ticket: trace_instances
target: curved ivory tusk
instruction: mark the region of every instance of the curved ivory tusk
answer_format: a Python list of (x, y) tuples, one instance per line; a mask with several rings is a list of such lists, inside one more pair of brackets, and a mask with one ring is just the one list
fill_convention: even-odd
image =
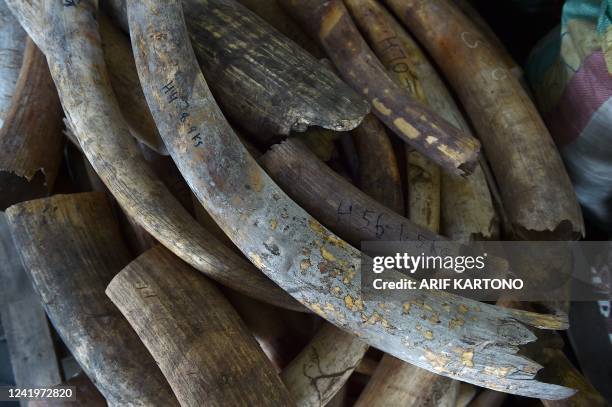
[(430, 109), (417, 102), (391, 80), (383, 67), (373, 54), (353, 23), (344, 5), (341, 0), (324, 1), (320, 0), (299, 1), (295, 0), (283, 0), (282, 4), (296, 16), (305, 27), (310, 29), (311, 35), (319, 40), (345, 80), (372, 103), (373, 113), (403, 140), (450, 172), (457, 174), (469, 174), (476, 164), (480, 147), (479, 141), (460, 131), (441, 118)]
[[(195, 268), (221, 283), (260, 300), (291, 309), (304, 310), (299, 304), (246, 262), (221, 245), (190, 216), (155, 175), (143, 158), (122, 117), (106, 73), (95, 16), (95, 8), (91, 0), (81, 1), (78, 5), (66, 6), (59, 2), (33, 2), (29, 4), (14, 0), (7, 0), (9, 5), (31, 37), (38, 41), (46, 56), (66, 114), (85, 154), (93, 167), (125, 211), (155, 238)], [(42, 20), (40, 13), (48, 6), (45, 16), (48, 21), (45, 25), (51, 31), (43, 36), (42, 25), (35, 23)]]
[[(362, 302), (358, 273), (361, 253), (331, 233), (290, 199), (255, 162), (233, 132), (211, 95), (192, 51), (179, 0), (133, 0), (128, 3), (131, 37), (141, 80), (151, 111), (171, 156), (198, 198), (222, 229), (253, 263), (288, 292), (321, 316), (357, 335), (366, 342), (411, 363), (447, 376), (517, 394), (561, 398), (573, 394), (571, 389), (536, 381), (534, 377), (540, 366), (517, 354), (517, 347), (537, 338), (521, 322), (544, 328), (565, 328), (566, 320), (562, 317), (505, 310), (442, 292), (414, 293), (414, 314), (403, 314), (403, 305), (394, 303)], [(457, 318), (464, 322), (460, 330), (448, 328), (450, 320)], [(437, 318), (420, 319), (422, 313), (431, 314)]]
[[(216, 98), (233, 119), (251, 132), (267, 138), (273, 135), (287, 135), (292, 131), (304, 131), (310, 125), (341, 131), (351, 130), (359, 124), (369, 109), (367, 103), (326, 67), (255, 14), (234, 0), (184, 0), (183, 5), (195, 53)], [(126, 0), (108, 0), (114, 15), (121, 15)]]
[(293, 404), (287, 391), (270, 363), (233, 308), (213, 284), (164, 248), (157, 246), (140, 256), (121, 271), (109, 284), (106, 293), (128, 320), (157, 362), (182, 406), (289, 406)]
[(63, 142), (62, 129), (62, 110), (44, 56), (32, 41), (28, 39), (23, 56), (23, 61), (12, 99), (11, 107), (2, 118), (3, 124), (0, 130), (0, 211), (15, 203), (44, 196), (51, 191), (61, 162)]
[(452, 2), (445, 0), (385, 0), (401, 21), (405, 23), (434, 58), (453, 86), (474, 124), (483, 145), (501, 191), (503, 202), (516, 236), (525, 239), (549, 238), (562, 240), (576, 238), (584, 233), (582, 215), (570, 181), (557, 150), (542, 120), (528, 95), (489, 40)]
[(22, 64), (25, 45), (27, 36), (7, 6), (4, 0), (0, 0), (0, 129), (3, 125), (4, 119), (11, 106), (12, 99), (16, 84)]
[(175, 398), (154, 361), (127, 322), (104, 294), (106, 286), (119, 270), (129, 262), (131, 257), (124, 245), (116, 222), (104, 194), (100, 193), (82, 193), (71, 195), (57, 195), (51, 198), (30, 201), (12, 206), (6, 212), (13, 237), (49, 317), (62, 338), (81, 366), (107, 400), (118, 405), (177, 405)]

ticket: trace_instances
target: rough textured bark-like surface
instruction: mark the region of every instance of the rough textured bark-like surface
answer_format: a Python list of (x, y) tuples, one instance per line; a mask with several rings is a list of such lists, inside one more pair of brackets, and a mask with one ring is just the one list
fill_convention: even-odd
[(105, 16), (101, 16), (99, 21), (100, 33), (105, 61), (108, 67), (112, 87), (115, 93), (124, 118), (128, 124), (131, 134), (150, 148), (162, 154), (167, 154), (167, 152), (148, 109), (144, 95), (141, 88), (132, 52), (129, 38)]
[(271, 133), (285, 135), (292, 131), (302, 131), (313, 125), (339, 131), (350, 130), (357, 126), (368, 111), (367, 103), (329, 70), (308, 54), (243, 6), (231, 0), (188, 0), (183, 3), (194, 48), (202, 69), (217, 99), (228, 114), (252, 132), (263, 134)]
[(235, 311), (214, 285), (163, 247), (157, 246), (133, 261), (114, 278), (106, 290), (107, 294), (132, 325), (160, 367), (182, 406), (288, 406), (293, 404), (287, 392), (273, 368)]
[(15, 88), (10, 108), (3, 117), (4, 121), (0, 133), (0, 211), (17, 202), (44, 196), (50, 192), (60, 165), (63, 144), (61, 107), (44, 56), (32, 41), (28, 40), (24, 53), (23, 62)]
[[(358, 125), (369, 109), (367, 103), (328, 69), (321, 64), (312, 56), (245, 7), (233, 0), (184, 0), (183, 5), (194, 50), (215, 97), (233, 119), (251, 132), (267, 138), (273, 135), (287, 135), (292, 131), (304, 131), (310, 125), (341, 131), (351, 130)], [(126, 1), (110, 0), (110, 5), (117, 10), (114, 14), (119, 14)]]
[[(67, 117), (83, 151), (94, 168), (125, 212), (134, 219), (151, 235), (195, 268), (222, 283), (261, 300), (292, 309), (304, 309), (298, 303), (258, 272), (246, 261), (235, 256), (232, 252), (216, 242), (213, 237), (200, 226), (170, 193), (143, 158), (135, 141), (130, 135), (128, 126), (122, 116), (110, 83), (103, 57), (96, 19), (95, 1), (87, 0), (73, 6), (65, 6), (58, 2), (43, 2), (34, 0), (29, 4), (13, 0), (6, 1), (31, 37), (35, 39), (46, 55)], [(42, 20), (52, 33), (44, 36)]]
[[(347, 0), (346, 3), (357, 24), (378, 57), (389, 72), (390, 76), (411, 93), (416, 98), (427, 104), (436, 112), (450, 123), (468, 134), (472, 134), (470, 129), (444, 83), (421, 49), (412, 38), (387, 10), (372, 0)], [(498, 235), (498, 228), (492, 200), (482, 168), (478, 165), (472, 174), (466, 177), (456, 176), (445, 171), (441, 173), (440, 204), (439, 212), (441, 232), (453, 240), (468, 240), (474, 238), (492, 238)], [(418, 166), (414, 167), (413, 173), (419, 180), (430, 172), (431, 164), (420, 171)], [(435, 195), (435, 189), (430, 188), (431, 195)], [(429, 179), (438, 178), (435, 173)], [(434, 226), (436, 222), (427, 222)], [(415, 192), (418, 197), (418, 189)], [(411, 209), (417, 205), (411, 205)]]
[(313, 339), (295, 359), (283, 370), (281, 377), (292, 395), (298, 406), (324, 406), (335, 396), (360, 362), (368, 346), (353, 335), (343, 331), (330, 324), (324, 324)]
[(292, 19), (280, 5), (278, 0), (237, 0), (243, 5), (255, 13), (283, 34), (295, 42), (315, 57), (319, 59), (324, 57), (324, 52), (316, 42), (310, 38), (306, 32), (304, 32), (296, 21)]
[(488, 39), (457, 7), (446, 0), (385, 0), (399, 18), (410, 28), (433, 57), (444, 72), (462, 101), (477, 130), (501, 191), (505, 209), (514, 228), (514, 235), (527, 239), (546, 238), (570, 239), (583, 234), (584, 230), (582, 216), (571, 184), (555, 146), (547, 130), (531, 100)]
[[(256, 266), (301, 302), (321, 316), (353, 333), (369, 344), (416, 365), (455, 378), (520, 394), (559, 398), (572, 394), (571, 389), (535, 381), (534, 377), (540, 366), (517, 354), (518, 347), (537, 338), (523, 323), (543, 328), (565, 329), (567, 321), (562, 317), (505, 310), (441, 292), (414, 293), (414, 313), (405, 313), (401, 304), (361, 302), (358, 270), (361, 254), (322, 226), (287, 196), (256, 163), (233, 132), (211, 95), (191, 48), (179, 1), (144, 0), (130, 2), (128, 9), (132, 41), (141, 80), (151, 111), (167, 147), (178, 167), (198, 198), (222, 229)], [(459, 330), (451, 328), (451, 320), (459, 318), (463, 323)], [(435, 318), (420, 319), (422, 312), (431, 313)]]
[(353, 23), (341, 0), (324, 1), (320, 0), (299, 1), (283, 0), (283, 4), (310, 30), (313, 37), (317, 37), (345, 80), (372, 103), (373, 113), (402, 139), (419, 151), (452, 173), (461, 174), (470, 173), (476, 164), (480, 145), (478, 141), (456, 129), (429, 109), (413, 99), (390, 79), (384, 68), (373, 54)]
[(16, 84), (22, 64), (23, 56), (27, 35), (16, 20), (7, 6), (4, 0), (0, 0), (0, 129), (3, 125), (4, 119), (10, 108)]
[(259, 162), (284, 191), (324, 225), (358, 248), (362, 241), (371, 241), (375, 240), (398, 241), (441, 240), (442, 237), (414, 223), (378, 202), (350, 184), (313, 156), (299, 140), (291, 139), (276, 145), (260, 158)]
[(50, 319), (79, 364), (109, 402), (124, 405), (176, 405), (176, 401), (163, 376), (133, 330), (104, 293), (107, 284), (131, 259), (122, 241), (117, 224), (112, 215), (108, 202), (102, 193), (83, 193), (71, 195), (57, 195), (51, 198), (31, 201), (13, 206), (7, 210), (7, 216), (15, 242)]
[(19, 387), (43, 387), (55, 385), (61, 383), (61, 375), (51, 333), (46, 316), (38, 295), (34, 290), (14, 244), (6, 219), (4, 212), (0, 212), (0, 258), (2, 264), (0, 268), (0, 316), (9, 354), (15, 385)]
[(424, 407), (428, 406), (449, 407), (455, 407), (459, 386), (459, 382), (432, 374), (415, 366), (409, 365), (398, 359), (385, 355), (379, 364), (377, 369), (355, 405), (357, 407), (382, 407), (387, 406)]
[(384, 127), (375, 116), (370, 114), (365, 117), (361, 125), (352, 132), (353, 139), (359, 159), (359, 172), (360, 190), (398, 214), (404, 214), (404, 198), (402, 184), (397, 159), (388, 135)]

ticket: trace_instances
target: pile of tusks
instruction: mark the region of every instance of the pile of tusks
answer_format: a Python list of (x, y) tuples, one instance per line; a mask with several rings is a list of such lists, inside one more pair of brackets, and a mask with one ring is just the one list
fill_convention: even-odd
[[(500, 392), (542, 399), (548, 405), (572, 396), (595, 404), (603, 402), (558, 347), (546, 340), (569, 325), (565, 313), (543, 314), (505, 304), (490, 305), (442, 292), (416, 292), (404, 303), (363, 301), (359, 277), (362, 241), (516, 239), (574, 240), (585, 233), (581, 212), (554, 144), (520, 81), (521, 72), (483, 21), (467, 5), (446, 0), (262, 0), (107, 0), (67, 0), (1, 0), (0, 202), (14, 246), (54, 327), (86, 375), (81, 386), (102, 394), (89, 405), (179, 405), (320, 406), (338, 401), (347, 391), (346, 383), (354, 372), (371, 376), (356, 405), (467, 405), (479, 386), (489, 389), (478, 397), (496, 397)], [(285, 332), (274, 321), (302, 321), (307, 339), (289, 358), (279, 350)], [(347, 159), (342, 173), (325, 164), (341, 145), (359, 164)], [(439, 66), (465, 110), (460, 109), (429, 57)], [(73, 188), (57, 188), (63, 171), (70, 172)], [(381, 360), (370, 357), (371, 347), (385, 353)], [(349, 180), (360, 179), (360, 189)], [(64, 133), (71, 143), (64, 148)]]

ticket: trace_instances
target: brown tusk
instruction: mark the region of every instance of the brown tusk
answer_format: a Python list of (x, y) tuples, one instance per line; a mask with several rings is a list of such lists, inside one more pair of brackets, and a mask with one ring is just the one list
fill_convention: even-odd
[(357, 151), (359, 163), (359, 173), (360, 189), (378, 202), (400, 215), (404, 213), (404, 196), (398, 163), (393, 147), (384, 127), (374, 115), (368, 114), (361, 125), (352, 131), (353, 140)]
[(469, 174), (476, 164), (480, 147), (479, 141), (460, 131), (441, 118), (431, 110), (412, 98), (389, 78), (384, 68), (376, 58), (355, 26), (342, 2), (338, 0), (326, 1), (319, 0), (299, 1), (285, 0), (281, 3), (310, 31), (313, 37), (317, 37), (345, 80), (371, 102), (374, 114), (403, 140), (450, 172), (457, 174)]
[[(358, 125), (369, 110), (367, 103), (335, 75), (305, 51), (244, 6), (232, 0), (184, 0), (183, 5), (195, 54), (216, 98), (230, 117), (254, 134), (269, 138), (275, 135), (287, 135), (292, 131), (304, 131), (311, 125), (339, 131), (351, 130)], [(109, 4), (115, 16), (121, 14), (125, 6), (125, 0), (110, 0)]]
[(214, 285), (163, 247), (157, 246), (139, 257), (122, 270), (109, 284), (106, 293), (128, 320), (158, 364), (182, 406), (225, 406), (230, 405), (269, 406), (289, 406), (294, 404), (272, 366), (233, 308)]
[(515, 76), (509, 71), (507, 62), (501, 58), (496, 46), (451, 2), (446, 0), (385, 0), (387, 4), (424, 45), (450, 81), (475, 126), (500, 188), (505, 209), (512, 225), (514, 236), (529, 240), (542, 239), (572, 239), (584, 234), (583, 219), (570, 181), (557, 150), (541, 118), (529, 97)]
[[(534, 380), (540, 366), (517, 354), (518, 346), (537, 339), (523, 323), (540, 327), (562, 329), (567, 325), (566, 317), (511, 311), (441, 292), (414, 293), (414, 300), (436, 313), (441, 323), (402, 313), (402, 304), (363, 302), (362, 308), (359, 279), (355, 278), (361, 259), (360, 253), (326, 229), (289, 198), (257, 164), (240, 142), (216, 105), (193, 54), (179, 0), (130, 0), (128, 7), (132, 43), (144, 92), (161, 135), (177, 166), (200, 201), (223, 230), (251, 261), (285, 290), (319, 315), (351, 332), (367, 343), (406, 361), (453, 378), (522, 395), (536, 395), (553, 399), (574, 394), (571, 389)], [(466, 339), (461, 333), (448, 328), (448, 321), (462, 315), (465, 319), (461, 332), (479, 332), (479, 337)], [(475, 352), (467, 370), (457, 349), (463, 353)], [(513, 367), (502, 377), (492, 374), (491, 367)], [(415, 328), (420, 323), (424, 336)], [(333, 273), (321, 273), (322, 269), (333, 270)]]
[[(13, 0), (6, 1), (31, 37), (37, 39), (47, 57), (64, 108), (80, 146), (94, 168), (125, 212), (160, 242), (195, 268), (220, 282), (257, 299), (290, 309), (303, 310), (302, 306), (252, 267), (248, 262), (234, 255), (231, 251), (218, 244), (210, 234), (200, 226), (168, 191), (143, 158), (123, 119), (109, 82), (103, 58), (95, 15), (95, 8), (92, 0), (81, 1), (78, 7), (63, 7), (61, 3), (33, 2), (28, 4)], [(44, 27), (53, 28), (53, 35), (46, 36), (40, 31), (44, 25), (38, 23), (44, 15), (47, 19)], [(66, 47), (59, 46), (52, 38), (65, 38), (62, 42)]]
[(29, 38), (24, 49), (23, 60), (15, 88), (10, 108), (2, 118), (3, 124), (0, 132), (0, 211), (15, 203), (44, 196), (51, 191), (61, 162), (63, 141), (61, 107), (44, 56)]
[(109, 403), (124, 405), (132, 403), (176, 405), (176, 400), (154, 361), (127, 322), (104, 294), (106, 286), (119, 270), (129, 262), (131, 257), (123, 244), (119, 229), (104, 195), (98, 192), (69, 195), (61, 195), (14, 205), (7, 210), (7, 219), (20, 254), (50, 319), (69, 349), (85, 372), (94, 382)]
[(326, 162), (330, 161), (336, 151), (336, 146), (335, 144), (336, 140), (347, 133), (336, 132), (326, 129), (311, 127), (299, 137), (318, 158), (323, 161)]

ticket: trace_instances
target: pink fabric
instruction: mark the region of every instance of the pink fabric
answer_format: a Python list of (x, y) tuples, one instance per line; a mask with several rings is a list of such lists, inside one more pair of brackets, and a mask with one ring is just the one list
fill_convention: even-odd
[(559, 146), (567, 145), (577, 139), (591, 119), (592, 115), (612, 96), (612, 76), (608, 72), (602, 51), (597, 51), (585, 59), (579, 69), (570, 80), (558, 103), (554, 109), (544, 115), (545, 120), (553, 137)]

